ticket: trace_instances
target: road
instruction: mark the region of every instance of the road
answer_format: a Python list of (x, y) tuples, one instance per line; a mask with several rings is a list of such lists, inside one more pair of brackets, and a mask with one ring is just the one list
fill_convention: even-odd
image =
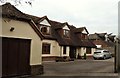
[(112, 59), (102, 60), (95, 60), (91, 59), (83, 60), (78, 60), (67, 62), (43, 62), (44, 68), (44, 73), (43, 75), (39, 75), (27, 77), (28, 78), (118, 78), (118, 74), (116, 73), (114, 73), (114, 58), (110, 58)]
[(99, 76), (99, 74), (110, 73), (114, 73), (114, 58), (110, 58), (112, 59), (100, 60), (95, 60), (91, 59), (83, 60), (78, 60), (67, 62), (45, 62), (43, 63), (44, 67), (44, 72), (43, 76), (71, 76), (69, 75), (74, 76), (72, 75), (76, 76), (83, 75), (83, 76), (87, 74), (92, 75), (93, 73), (97, 73)]

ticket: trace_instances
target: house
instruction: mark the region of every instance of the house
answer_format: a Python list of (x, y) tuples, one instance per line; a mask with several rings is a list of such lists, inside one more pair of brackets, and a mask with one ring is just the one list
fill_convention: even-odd
[[(30, 28), (32, 23), (32, 28), (36, 30), (33, 30), (38, 34), (40, 35), (40, 39), (39, 40), (35, 39), (37, 45), (39, 42), (39, 46), (38, 46), (34, 44), (36, 49), (31, 48), (30, 59), (30, 65), (37, 65), (42, 64), (42, 60), (55, 60), (56, 57), (63, 57), (78, 58), (78, 56), (83, 56), (86, 52), (88, 56), (92, 54), (96, 47), (88, 38), (88, 34), (89, 34), (86, 28), (85, 27), (79, 28), (74, 27), (76, 26), (72, 26), (70, 25), (66, 22), (63, 23), (51, 20), (48, 19), (47, 16), (39, 17), (31, 15), (25, 14), (16, 9), (15, 7), (7, 3), (8, 4), (3, 5), (3, 8), (5, 7), (5, 10), (4, 8), (2, 14), (5, 19), (1, 19), (7, 22), (2, 24), (8, 24), (6, 25), (11, 26), (10, 31), (12, 31), (12, 33), (8, 34), (7, 30), (3, 32), (7, 32), (7, 33), (3, 33), (2, 36), (3, 38), (3, 35), (8, 35), (8, 37), (16, 38), (16, 35), (18, 38), (22, 38), (24, 39), (29, 38), (31, 39), (31, 43), (34, 42), (34, 38), (31, 37), (31, 32), (27, 31), (25, 32), (29, 32), (29, 35), (26, 35), (27, 33), (25, 35), (27, 36), (19, 35), (22, 34), (24, 30), (28, 30), (24, 28), (28, 26), (23, 26), (27, 23), (23, 23), (23, 24), (21, 22), (27, 22), (28, 25), (29, 23), (30, 20), (30, 27), (29, 25)], [(22, 24), (20, 27), (24, 29), (18, 32), (15, 27), (19, 26), (19, 24)], [(16, 22), (16, 20), (18, 25), (14, 26)], [(11, 23), (11, 20), (14, 20), (14, 22), (12, 21)], [(41, 57), (42, 56), (42, 59), (40, 59)], [(35, 36), (33, 35), (32, 35), (33, 37)], [(7, 7), (4, 6), (9, 6)], [(9, 9), (7, 8), (10, 7)], [(7, 29), (9, 28), (4, 28)], [(34, 52), (32, 51), (35, 50)], [(37, 67), (39, 66), (34, 66)], [(7, 21), (6, 19), (7, 17)], [(29, 21), (27, 21), (28, 19)], [(17, 28), (19, 29), (21, 28)], [(30, 34), (30, 38), (29, 36)], [(39, 50), (38, 48), (39, 47)], [(42, 52), (42, 55), (41, 54)], [(36, 55), (38, 56), (35, 56)], [(36, 60), (37, 59), (39, 60)]]
[[(56, 57), (62, 57), (64, 56), (69, 57), (69, 49), (68, 44), (63, 46), (67, 46), (65, 47), (61, 46), (62, 43), (59, 41), (61, 40), (63, 41), (61, 37), (59, 35), (61, 34), (58, 34), (57, 29), (58, 26), (58, 29), (62, 27), (59, 26), (62, 26), (64, 23), (63, 24), (58, 22), (52, 21), (47, 18), (47, 16), (39, 17), (34, 16), (26, 14), (29, 18), (33, 19), (38, 28), (41, 32), (44, 37), (44, 39), (42, 41), (42, 55), (43, 61), (50, 60), (48, 61), (53, 60), (55, 60)], [(63, 43), (66, 42), (65, 40)]]
[(38, 28), (41, 32), (43, 34), (44, 38), (42, 41), (42, 56), (44, 61), (47, 60), (55, 60), (56, 57), (64, 57), (77, 58), (77, 56), (83, 56), (85, 52), (88, 56), (92, 55), (96, 47), (88, 38), (88, 34), (89, 34), (86, 28), (85, 27), (81, 28), (77, 28), (74, 26), (69, 25), (67, 22), (63, 23), (51, 20), (48, 19), (47, 16), (42, 17), (38, 17), (30, 15), (27, 14), (28, 17), (34, 20), (34, 21)]
[(93, 41), (92, 42), (97, 46), (97, 49), (106, 49), (110, 51), (114, 54), (115, 49), (114, 51), (115, 47), (115, 35), (112, 35), (112, 33), (109, 34), (105, 33), (94, 33), (96, 34), (91, 34), (89, 35), (89, 39)]
[(75, 28), (73, 25), (71, 28), (71, 30), (74, 36), (73, 38), (75, 38), (74, 41), (78, 43), (75, 44), (77, 44), (76, 47), (76, 58), (79, 58), (84, 56), (85, 53), (87, 56), (87, 57), (91, 57), (92, 56), (94, 51), (96, 50), (96, 46), (92, 43), (92, 41), (88, 39), (88, 35), (89, 33), (87, 29), (86, 28), (86, 27)]
[(3, 16), (1, 17), (0, 15), (0, 21), (2, 21), (2, 32), (0, 34), (0, 38), (2, 38), (2, 77), (10, 77), (15, 76), (28, 75), (32, 75), (41, 74), (43, 73), (42, 56), (42, 40), (44, 37), (39, 30), (33, 21), (29, 18), (23, 13), (17, 9), (12, 5), (10, 3), (6, 3), (6, 4), (0, 6), (0, 8), (3, 10), (0, 13)]

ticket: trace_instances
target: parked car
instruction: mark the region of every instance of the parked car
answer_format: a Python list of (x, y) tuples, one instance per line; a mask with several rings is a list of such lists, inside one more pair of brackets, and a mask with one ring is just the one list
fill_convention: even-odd
[(111, 58), (112, 57), (111, 53), (107, 50), (96, 50), (98, 51), (94, 52), (93, 57), (94, 59), (98, 59), (103, 58), (101, 59)]

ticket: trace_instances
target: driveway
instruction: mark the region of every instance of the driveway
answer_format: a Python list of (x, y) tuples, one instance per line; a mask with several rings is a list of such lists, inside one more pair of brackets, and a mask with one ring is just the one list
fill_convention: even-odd
[(44, 72), (43, 76), (61, 76), (70, 75), (74, 75), (76, 76), (89, 74), (92, 75), (90, 74), (97, 73), (99, 76), (99, 74), (110, 73), (114, 73), (114, 58), (110, 58), (112, 59), (100, 60), (95, 60), (91, 59), (83, 60), (78, 60), (67, 62), (45, 62), (43, 63), (44, 67)]
[(44, 73), (43, 75), (39, 75), (28, 77), (26, 78), (118, 78), (118, 74), (116, 73), (114, 73), (114, 58), (110, 58), (112, 59), (102, 60), (95, 60), (91, 59), (83, 60), (78, 60), (67, 62), (56, 62), (52, 61), (48, 62), (48, 61), (43, 63), (44, 67)]

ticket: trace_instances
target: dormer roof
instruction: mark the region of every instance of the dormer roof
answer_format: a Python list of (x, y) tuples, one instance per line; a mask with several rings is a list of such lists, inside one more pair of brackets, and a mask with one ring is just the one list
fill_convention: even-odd
[(77, 28), (73, 31), (76, 33), (80, 33), (89, 34), (88, 29), (87, 31), (86, 27), (79, 27), (81, 28)]

